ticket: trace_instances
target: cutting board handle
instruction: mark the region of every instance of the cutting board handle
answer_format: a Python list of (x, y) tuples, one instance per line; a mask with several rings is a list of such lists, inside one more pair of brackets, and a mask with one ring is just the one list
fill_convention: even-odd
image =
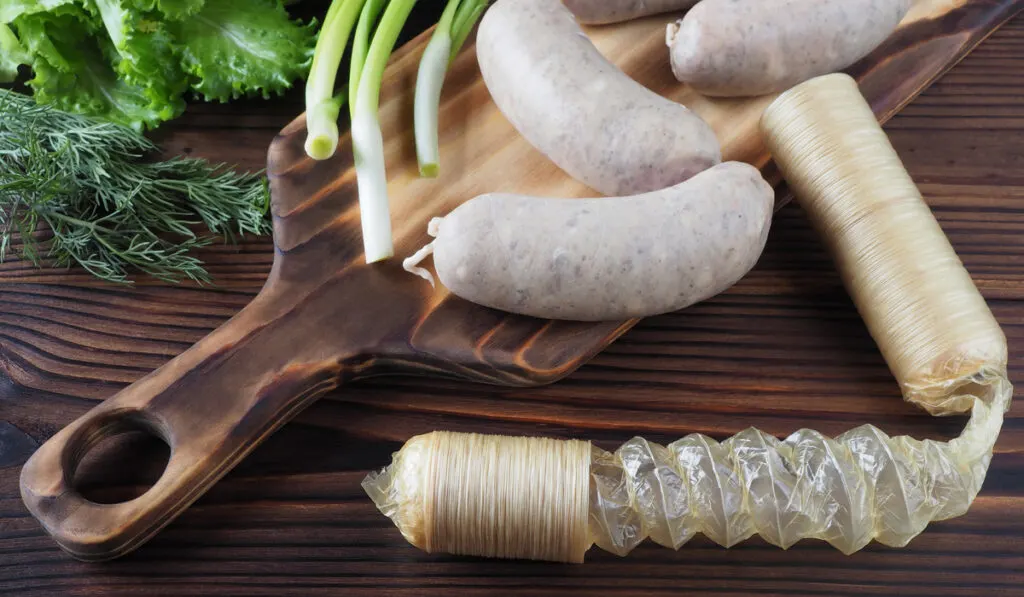
[[(246, 309), (181, 355), (99, 405), (49, 439), (27, 462), (21, 473), (21, 492), (25, 505), (63, 549), (82, 560), (103, 560), (120, 556), (145, 542), (185, 509), (271, 433), (323, 393), (336, 387), (351, 363), (345, 357), (356, 353), (345, 349), (343, 340), (334, 340), (331, 346), (310, 339), (310, 331), (289, 324), (290, 303), (260, 295)], [(75, 470), (86, 454), (102, 440), (129, 430), (143, 431), (163, 439), (170, 448), (170, 458), (160, 479), (145, 494), (121, 504), (100, 504), (87, 500), (74, 486)]]

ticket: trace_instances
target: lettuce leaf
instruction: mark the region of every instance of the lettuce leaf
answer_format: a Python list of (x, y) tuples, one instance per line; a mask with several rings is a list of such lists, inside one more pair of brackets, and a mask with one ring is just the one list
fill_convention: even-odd
[(182, 50), (182, 60), (185, 70), (197, 80), (192, 87), (207, 100), (226, 101), (230, 99), (259, 92), (264, 98), (292, 87), (292, 82), (305, 76), (309, 68), (315, 44), (315, 22), (304, 25), (290, 19), (280, 0), (207, 0), (202, 10), (189, 18), (166, 24)]
[(145, 88), (147, 95), (157, 102), (183, 94), (188, 87), (189, 81), (181, 66), (180, 56), (173, 40), (159, 15), (140, 8), (138, 0), (93, 0), (91, 10), (102, 22), (118, 55), (116, 68), (129, 84)]
[(205, 0), (155, 0), (153, 8), (158, 11), (166, 18), (172, 20), (179, 20), (197, 13), (205, 5)]
[(23, 64), (30, 64), (32, 58), (28, 53), (21, 45), (17, 37), (7, 24), (0, 23), (0, 83), (8, 83), (13, 81), (17, 78), (18, 72), (18, 67)]
[(32, 67), (36, 75), (27, 84), (34, 90), (36, 102), (50, 104), (64, 110), (97, 117), (126, 125), (138, 130), (178, 116), (184, 109), (184, 102), (180, 96), (154, 99), (148, 88), (130, 83), (118, 75), (113, 65), (119, 56), (112, 43), (104, 37), (93, 35), (88, 19), (69, 10), (54, 12), (36, 13), (19, 17), (14, 24), (24, 45), (34, 56)]
[(143, 12), (153, 12), (157, 13), (166, 20), (179, 20), (195, 14), (201, 10), (206, 0), (130, 0), (127, 4), (131, 7)]
[(12, 24), (27, 52), (36, 59), (45, 60), (52, 68), (68, 73), (74, 71), (76, 59), (76, 48), (60, 43), (60, 36), (70, 40), (76, 34), (87, 44), (91, 44), (97, 30), (87, 14), (78, 6), (67, 3), (55, 9), (45, 12), (39, 11), (25, 13), (14, 20)]
[(0, 0), (0, 24), (8, 24), (21, 15), (50, 11), (60, 6), (74, 4), (77, 0)]
[(314, 49), (316, 23), (302, 24), (290, 19), (281, 0), (0, 0), (0, 82), (13, 80), (20, 64), (30, 64), (36, 74), (29, 84), (35, 91), (37, 100), (70, 111), (103, 118), (139, 129), (155, 127), (159, 122), (179, 116), (185, 108), (184, 95), (190, 88), (205, 99), (223, 101), (260, 92), (265, 97), (286, 89), (307, 74)]

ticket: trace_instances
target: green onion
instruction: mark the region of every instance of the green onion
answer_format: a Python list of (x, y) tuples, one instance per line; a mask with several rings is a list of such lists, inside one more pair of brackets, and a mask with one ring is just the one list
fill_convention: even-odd
[(436, 177), (439, 171), (439, 151), (438, 128), (440, 97), (448, 67), (466, 40), (470, 32), (487, 5), (487, 0), (449, 0), (420, 61), (414, 100), (414, 125), (419, 173), (425, 177)]
[(417, 0), (391, 0), (380, 20), (366, 56), (365, 63), (360, 74), (352, 110), (352, 138), (366, 263), (373, 263), (393, 256), (394, 252), (388, 201), (383, 139), (378, 116), (380, 90), (386, 65), (404, 25)]
[(350, 62), (349, 77), (350, 110), (354, 109), (358, 90), (359, 82), (369, 49), (371, 33), (377, 19), (388, 0), (367, 0), (361, 12), (354, 36), (352, 54)]
[(353, 28), (366, 0), (334, 0), (329, 9), (319, 35), (306, 88), (307, 139), (305, 145), (306, 153), (315, 160), (329, 159), (335, 153), (338, 143), (338, 129), (337, 122), (344, 94), (334, 95), (334, 87), (339, 65)]
[(489, 0), (467, 0), (460, 6), (452, 27), (452, 35), (453, 39), (452, 54), (451, 58), (454, 59), (464, 44), (475, 25), (489, 4)]
[[(348, 82), (348, 92), (352, 139), (366, 262), (372, 263), (392, 257), (394, 252), (387, 189), (387, 180), (383, 138), (379, 120), (379, 103), (384, 71), (401, 31), (417, 0), (334, 0), (329, 10), (317, 44), (307, 90), (307, 153), (315, 159), (327, 159), (335, 153), (338, 142), (337, 119), (343, 98), (332, 95), (335, 76), (350, 35), (354, 31)], [(417, 153), (421, 175), (436, 176), (438, 171), (438, 116), (441, 90), (447, 69), (487, 5), (487, 0), (449, 0), (421, 62), (417, 81), (414, 112)]]

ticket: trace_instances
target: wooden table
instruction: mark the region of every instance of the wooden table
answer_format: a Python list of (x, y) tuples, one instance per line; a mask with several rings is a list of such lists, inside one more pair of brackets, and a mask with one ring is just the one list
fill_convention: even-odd
[[(357, 383), (321, 401), (277, 433), (153, 541), (124, 559), (102, 564), (77, 563), (59, 550), (25, 511), (18, 493), (18, 470), (37, 445), (100, 400), (161, 365), (227, 319), (259, 290), (270, 267), (272, 250), (269, 238), (203, 252), (220, 286), (213, 291), (143, 282), (134, 290), (99, 285), (80, 272), (40, 271), (14, 260), (0, 266), (0, 595), (410, 595), (599, 595), (709, 594), (722, 595), (1024, 595), (1024, 402), (1009, 412), (983, 492), (965, 517), (933, 525), (903, 550), (872, 545), (850, 558), (819, 542), (803, 542), (785, 552), (754, 538), (728, 551), (699, 536), (676, 553), (647, 542), (623, 560), (593, 548), (584, 566), (488, 561), (425, 554), (409, 546), (358, 486), (368, 470), (382, 466), (410, 435), (440, 429), (589, 438), (609, 449), (637, 434), (665, 443), (696, 430), (721, 439), (752, 425), (782, 437), (805, 425), (833, 435), (865, 422), (918, 437), (947, 438), (957, 435), (964, 419), (935, 419), (906, 405), (798, 205), (789, 205), (779, 213), (760, 266), (726, 295), (682, 312), (645, 321), (564, 382), (540, 389), (509, 389), (414, 378)], [(1016, 18), (891, 121), (886, 129), (1009, 337), (1012, 379), (1024, 380), (1024, 81), (1024, 17)], [(169, 153), (193, 154), (260, 169), (271, 137), (302, 108), (300, 93), (279, 100), (196, 106), (156, 136)], [(132, 459), (104, 467), (102, 454), (79, 481), (95, 499), (120, 499), (140, 491), (159, 474), (166, 447), (128, 439)]]

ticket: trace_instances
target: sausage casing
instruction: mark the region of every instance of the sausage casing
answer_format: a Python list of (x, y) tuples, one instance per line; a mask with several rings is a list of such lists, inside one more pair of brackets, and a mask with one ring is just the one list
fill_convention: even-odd
[(440, 281), (454, 294), (476, 303), (511, 312), (545, 318), (591, 321), (627, 319), (675, 311), (724, 291), (754, 267), (765, 245), (774, 206), (774, 191), (753, 166), (738, 162), (725, 162), (673, 187), (631, 197), (582, 199), (550, 199), (508, 194), (484, 194), (463, 204), (441, 219), (433, 245), (434, 263)]

